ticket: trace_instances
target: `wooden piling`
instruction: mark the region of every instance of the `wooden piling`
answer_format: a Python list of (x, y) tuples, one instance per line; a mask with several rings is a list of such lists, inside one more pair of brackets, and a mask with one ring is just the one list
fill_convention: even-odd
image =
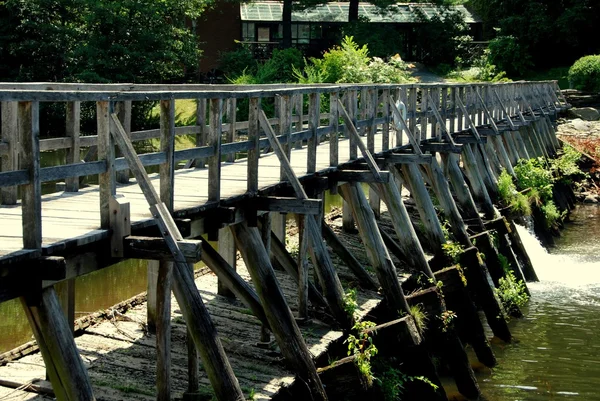
[(56, 398), (60, 401), (91, 401), (95, 400), (89, 376), (77, 349), (70, 327), (61, 309), (58, 297), (53, 287), (49, 287), (41, 291), (40, 299), (22, 298), (21, 301), (31, 328), (39, 345)]
[(410, 314), (409, 308), (398, 280), (397, 272), (377, 227), (377, 225), (374, 214), (368, 203), (368, 202), (358, 183), (347, 183), (340, 187), (341, 194), (351, 207), (359, 232), (371, 264), (374, 268), (385, 297), (392, 311), (401, 317), (404, 313)]
[(267, 254), (264, 248), (258, 229), (249, 227), (245, 221), (230, 227), (237, 245), (247, 266), (260, 299), (271, 328), (283, 355), (288, 363), (294, 370), (307, 384), (314, 400), (327, 400), (327, 396), (305, 343), (282, 293)]

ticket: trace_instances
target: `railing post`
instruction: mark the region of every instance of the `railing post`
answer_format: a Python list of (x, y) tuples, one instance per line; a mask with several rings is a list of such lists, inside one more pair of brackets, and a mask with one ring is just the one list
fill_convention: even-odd
[(160, 198), (171, 212), (174, 206), (174, 171), (175, 167), (174, 163), (175, 133), (175, 103), (174, 99), (160, 100), (160, 151), (166, 153), (166, 162), (159, 165), (160, 185)]
[[(292, 147), (291, 140), (291, 113), (292, 109), (289, 95), (280, 95), (279, 98), (279, 133), (282, 137), (281, 140), (285, 154), (289, 161), (291, 158), (291, 151)], [(280, 178), (284, 181), (286, 177), (282, 166), (280, 169)]]
[[(298, 94), (293, 97), (295, 105), (294, 107), (295, 109), (297, 121), (295, 124), (295, 132), (299, 132), (303, 131), (303, 94)], [(295, 142), (295, 149), (302, 149), (303, 144), (301, 140)]]
[[(406, 99), (404, 99), (408, 101), (406, 105), (407, 107), (409, 121), (408, 122), (408, 127), (410, 131), (413, 135), (417, 135), (416, 129), (417, 127), (417, 90), (414, 86), (409, 89), (408, 95)], [(402, 137), (400, 137), (398, 143), (399, 145), (402, 144)], [(416, 136), (417, 142), (419, 142), (419, 138), (420, 137)]]
[[(207, 100), (203, 98), (197, 99), (196, 120), (196, 124), (198, 127), (199, 131), (196, 137), (196, 147), (201, 147), (206, 145), (207, 139), (206, 119), (207, 109)], [(206, 159), (198, 159), (195, 164), (196, 168), (205, 168)]]
[[(115, 110), (127, 134), (130, 136), (131, 132), (131, 125), (132, 101), (120, 101), (115, 104)], [(116, 179), (118, 183), (129, 183), (129, 169), (124, 170), (116, 172)], [(117, 157), (121, 155), (119, 150), (117, 148), (116, 153)]]
[(208, 201), (220, 201), (221, 157), (221, 146), (222, 120), (223, 99), (210, 99), (210, 125), (208, 141), (208, 146), (213, 149), (213, 156), (210, 157), (208, 161)]
[[(19, 163), (18, 128), (18, 102), (1, 102), (2, 113), (1, 118), (2, 119), (1, 126), (2, 141), (8, 145), (7, 153), (3, 156), (0, 156), (1, 162), (1, 167), (0, 171), (11, 171), (16, 170)], [(13, 205), (17, 203), (17, 186), (12, 187), (4, 187), (0, 188), (0, 201), (6, 205)]]
[(248, 126), (248, 140), (252, 146), (248, 152), (247, 181), (247, 192), (251, 194), (256, 194), (258, 190), (258, 172), (260, 152), (259, 145), (260, 136), (259, 119), (260, 98), (250, 98), (249, 103)]
[(102, 229), (110, 229), (110, 201), (116, 194), (115, 157), (115, 152), (114, 143), (110, 133), (112, 123), (110, 120), (109, 114), (113, 105), (106, 101), (99, 101), (97, 104), (97, 124), (98, 146), (98, 161), (106, 161), (106, 171), (99, 174), (100, 219)]
[(428, 91), (428, 87), (422, 86), (420, 88), (421, 96), (420, 115), (421, 113), (420, 120), (420, 128), (419, 132), (414, 132), (417, 142), (419, 143), (423, 140), (427, 139), (428, 119), (428, 104), (427, 99)]
[[(72, 140), (70, 146), (66, 151), (66, 163), (71, 164), (80, 162), (80, 101), (66, 102), (66, 136)], [(78, 192), (79, 188), (79, 177), (68, 177), (65, 181), (65, 192)]]
[(307, 172), (308, 174), (316, 172), (317, 147), (319, 142), (318, 137), (318, 129), (320, 122), (320, 93), (311, 93), (309, 96), (309, 114), (308, 119), (309, 129), (311, 132), (311, 136), (308, 141), (307, 146)]
[(329, 123), (332, 129), (330, 136), (329, 147), (330, 145), (330, 166), (337, 166), (339, 162), (339, 124), (338, 109), (337, 107), (339, 95), (337, 92), (332, 92), (330, 95), (330, 116)]
[(40, 249), (42, 242), (41, 197), (40, 166), (39, 129), (39, 102), (18, 102), (18, 118), (19, 140), (22, 153), (20, 155), (18, 164), (19, 169), (28, 171), (29, 183), (22, 186), (22, 216), (23, 238), (23, 247), (27, 249)]
[[(382, 92), (382, 117), (386, 119), (382, 125), (382, 150), (386, 150), (390, 149), (390, 107), (389, 102), (390, 90), (385, 88)], [(377, 117), (377, 111), (374, 116)], [(376, 106), (376, 112), (378, 107)]]
[[(234, 143), (237, 139), (236, 123), (237, 117), (237, 98), (229, 98), (227, 105), (228, 109), (227, 111), (227, 115), (229, 122), (229, 129), (227, 133), (226, 140), (227, 143)], [(235, 153), (231, 153), (226, 156), (226, 162), (235, 162), (236, 158)]]

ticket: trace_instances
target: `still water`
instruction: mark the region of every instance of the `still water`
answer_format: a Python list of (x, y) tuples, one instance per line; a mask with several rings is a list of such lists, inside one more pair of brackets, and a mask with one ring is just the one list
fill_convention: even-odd
[(556, 243), (556, 247), (547, 252), (523, 228), (520, 232), (541, 282), (528, 284), (532, 295), (528, 307), (524, 309), (525, 318), (511, 323), (512, 332), (518, 343), (495, 347), (499, 365), (490, 372), (484, 373), (478, 378), (486, 401), (522, 401), (570, 400), (593, 401), (600, 400), (600, 206), (581, 205), (572, 215), (573, 222), (569, 223)]

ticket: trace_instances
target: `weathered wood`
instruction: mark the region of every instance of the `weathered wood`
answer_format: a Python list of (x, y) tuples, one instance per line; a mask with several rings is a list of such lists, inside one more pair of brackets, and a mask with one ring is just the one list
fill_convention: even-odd
[[(233, 98), (229, 98), (227, 102), (227, 115), (229, 122), (229, 128), (226, 134), (226, 143), (232, 143), (236, 142), (237, 138), (236, 126), (237, 118), (237, 99)], [(231, 153), (226, 156), (226, 162), (235, 162), (236, 158), (235, 153)]]
[(99, 183), (100, 201), (100, 227), (106, 229), (110, 228), (110, 199), (116, 195), (115, 149), (113, 139), (111, 136), (112, 124), (109, 115), (111, 104), (108, 102), (97, 102), (96, 108), (97, 120), (98, 144), (97, 150), (98, 154), (98, 161), (105, 161), (106, 165), (106, 171), (98, 176)]
[(217, 276), (223, 285), (227, 287), (236, 297), (242, 301), (263, 324), (268, 327), (268, 321), (262, 306), (256, 293), (248, 283), (242, 279), (229, 262), (225, 259), (206, 241), (202, 241), (202, 260)]
[(157, 315), (157, 293), (159, 269), (159, 260), (148, 260), (147, 265), (147, 312), (146, 321), (149, 333), (154, 334), (156, 333)]
[(437, 159), (433, 159), (431, 165), (424, 167), (432, 183), (433, 191), (434, 191), (441, 206), (442, 212), (450, 224), (450, 229), (452, 232), (455, 239), (465, 247), (472, 246), (467, 233), (465, 224), (452, 195), (446, 179), (441, 168), (438, 163)]
[[(130, 258), (150, 260), (154, 260), (173, 261), (173, 257), (165, 241), (162, 237), (128, 236), (123, 238), (124, 254), (124, 258)], [(186, 260), (190, 263), (196, 263), (201, 260), (202, 248), (202, 241), (198, 240), (186, 240), (177, 241), (179, 249), (181, 250)]]
[(39, 345), (56, 397), (60, 401), (91, 401), (95, 400), (90, 380), (85, 367), (76, 347), (69, 325), (61, 309), (58, 297), (53, 287), (42, 290), (39, 304), (33, 305), (27, 299), (22, 298), (22, 304), (33, 332)]
[[(446, 325), (442, 319), (429, 319), (427, 323), (427, 328), (423, 334), (427, 346), (440, 354), (442, 361), (447, 364), (457, 386), (458, 391), (469, 399), (478, 399), (481, 394), (479, 388), (477, 381), (462, 343), (458, 336), (452, 323)], [(420, 305), (423, 311), (430, 316), (442, 316), (446, 309), (444, 302), (437, 290), (438, 289), (434, 286), (427, 289), (415, 292), (409, 295), (407, 299), (410, 305)]]
[[(189, 329), (186, 332), (186, 345), (188, 360), (188, 383), (187, 392), (183, 394), (185, 398), (186, 393), (191, 394), (197, 393), (199, 390), (199, 357), (197, 349), (194, 343), (193, 337)], [(194, 264), (189, 264), (189, 269), (192, 274), (194, 273)], [(201, 242), (204, 244), (209, 244), (206, 242)]]
[(209, 158), (208, 163), (209, 174), (208, 181), (208, 201), (220, 201), (221, 181), (221, 148), (222, 126), (222, 117), (223, 99), (211, 99), (210, 104), (210, 128), (208, 140), (208, 146), (212, 148), (214, 152), (212, 157)]
[[(6, 143), (7, 147), (6, 153), (0, 157), (0, 171), (4, 172), (16, 170), (19, 164), (18, 160), (19, 156), (19, 143), (18, 120), (18, 103), (14, 102), (1, 102), (1, 109), (2, 113), (1, 118), (1, 126), (2, 142)], [(13, 205), (17, 203), (17, 187), (3, 187), (0, 188), (1, 203), (7, 205)]]
[[(63, 291), (60, 297), (60, 303), (64, 314), (72, 334), (74, 334), (75, 328), (75, 279), (64, 280)], [(65, 266), (66, 268), (66, 261)]]
[(19, 169), (27, 171), (29, 183), (21, 187), (21, 196), (23, 243), (23, 248), (37, 249), (41, 248), (42, 236), (41, 195), (39, 138), (40, 133), (39, 122), (39, 102), (19, 102), (18, 108), (19, 139), (21, 151), (18, 161)]
[(334, 167), (338, 165), (339, 157), (339, 119), (337, 106), (338, 102), (339, 94), (336, 92), (331, 93), (329, 98), (330, 102), (330, 116), (329, 123), (332, 130), (330, 134), (329, 143), (329, 154), (330, 166)]
[(433, 156), (429, 154), (388, 154), (384, 156), (387, 163), (392, 164), (406, 164), (411, 163), (418, 164), (422, 164), (426, 165), (431, 164)]
[(307, 384), (314, 400), (327, 400), (327, 396), (305, 343), (282, 293), (270, 262), (269, 257), (264, 248), (259, 231), (255, 228), (248, 227), (246, 222), (231, 226), (238, 247), (251, 275), (271, 328), (283, 355), (288, 363), (294, 370)]
[(357, 278), (362, 287), (368, 289), (376, 290), (380, 287), (376, 282), (356, 258), (348, 249), (337, 236), (333, 230), (324, 222), (322, 222), (322, 233), (327, 243), (343, 262), (353, 273)]
[(174, 159), (175, 143), (175, 102), (172, 98), (171, 100), (161, 100), (160, 105), (160, 148), (161, 152), (165, 152), (166, 157), (166, 161), (159, 166), (160, 182), (160, 195), (161, 199), (172, 212), (173, 208), (175, 187), (174, 189), (174, 171), (175, 163)]
[(397, 272), (378, 229), (374, 215), (362, 190), (358, 184), (354, 183), (349, 183), (341, 186), (340, 189), (341, 194), (351, 207), (358, 228), (359, 234), (365, 246), (367, 255), (375, 271), (387, 302), (395, 315), (400, 316), (405, 313), (410, 314), (409, 308), (398, 280)]
[(110, 212), (111, 210), (110, 217), (111, 239), (111, 257), (124, 257), (125, 249), (124, 242), (124, 238), (132, 234), (131, 233), (130, 204), (122, 197), (118, 198), (112, 196), (109, 200)]
[[(233, 236), (233, 235), (229, 229), (225, 227), (219, 230), (218, 235), (218, 250), (219, 254), (228, 265), (235, 271), (236, 269), (236, 264), (237, 250)], [(220, 278), (217, 283), (217, 294), (228, 297), (234, 297), (234, 293), (229, 288)]]
[(247, 192), (254, 195), (258, 190), (258, 171), (260, 152), (259, 145), (260, 135), (259, 120), (260, 98), (251, 98), (249, 102), (249, 111), (248, 120), (249, 124), (248, 131), (248, 141), (252, 144), (252, 148), (248, 151), (247, 186)]
[(442, 245), (446, 243), (442, 227), (436, 213), (433, 203), (425, 185), (423, 178), (417, 166), (412, 164), (403, 164), (400, 168), (395, 167), (391, 169), (406, 185), (415, 201), (416, 206), (424, 226), (426, 235), (430, 243), (430, 246), (435, 250), (436, 254), (442, 254), (443, 250)]
[(161, 261), (159, 265), (156, 294), (156, 348), (157, 352), (156, 375), (157, 401), (171, 401), (171, 296), (171, 292), (173, 272), (173, 262), (169, 262)]
[[(299, 275), (297, 263), (285, 248), (285, 246), (274, 233), (271, 233), (270, 241), (271, 243), (271, 252), (277, 261), (284, 269), (289, 276), (297, 283), (299, 283)], [(324, 307), (327, 307), (327, 302), (323, 296), (313, 283), (309, 281), (308, 286), (308, 293), (309, 299), (313, 304)]]
[[(289, 95), (283, 95), (275, 98), (276, 108), (278, 107), (279, 129), (278, 133), (282, 139), (282, 148), (288, 160), (290, 159), (292, 146), (291, 141), (291, 123), (292, 125), (291, 117), (292, 107)], [(280, 179), (285, 180), (287, 176), (283, 166), (280, 166)], [(276, 110), (276, 116), (277, 114), (277, 108)]]
[(465, 273), (469, 285), (469, 289), (473, 295), (478, 305), (483, 309), (488, 323), (494, 335), (506, 342), (512, 342), (512, 336), (508, 327), (506, 317), (500, 301), (495, 292), (485, 265), (478, 255), (477, 248), (474, 247), (464, 250), (460, 257), (461, 266), (465, 266)]
[(362, 141), (358, 132), (350, 116), (344, 107), (342, 103), (338, 99), (338, 109), (346, 125), (349, 130), (350, 135), (353, 139), (360, 150), (370, 170), (379, 182), (383, 182), (383, 179), (381, 177), (379, 168), (376, 163), (372, 156), (370, 151), (367, 149)]
[(423, 250), (402, 199), (401, 193), (395, 181), (393, 180), (386, 184), (374, 184), (387, 206), (391, 220), (398, 238), (398, 245), (402, 251), (403, 259), (408, 265), (432, 278), (433, 275), (426, 258)]
[[(310, 217), (306, 221), (305, 227), (310, 240), (311, 245), (310, 250), (313, 263), (323, 291), (333, 315), (342, 326), (352, 326), (352, 317), (349, 317), (344, 307), (343, 290), (341, 283), (325, 246), (324, 246), (320, 228), (314, 218)], [(261, 125), (268, 138), (295, 193), (299, 199), (306, 199), (308, 198), (303, 188), (295, 174), (288, 160), (263, 111), (259, 114)]]
[(390, 178), (390, 174), (386, 171), (382, 171), (379, 173), (379, 177), (375, 177), (370, 171), (356, 170), (337, 170), (330, 174), (331, 179), (338, 182), (353, 182), (376, 183), (385, 183), (389, 182)]
[[(70, 145), (65, 154), (66, 164), (71, 164), (80, 162), (80, 102), (76, 101), (74, 102), (66, 102), (66, 127), (65, 134), (70, 140)], [(77, 192), (79, 189), (79, 177), (70, 177), (65, 180), (65, 191), (70, 192)]]
[(254, 197), (252, 201), (256, 210), (275, 212), (288, 213), (318, 215), (322, 212), (323, 206), (323, 202), (319, 199), (302, 199), (286, 197)]
[(298, 272), (298, 318), (303, 319), (308, 319), (308, 304), (309, 282), (309, 269), (307, 257), (309, 239), (305, 232), (305, 222), (306, 216), (302, 215), (297, 215), (297, 221), (299, 241), (299, 250), (297, 258)]
[(174, 222), (159, 198), (139, 160), (134, 149), (116, 115), (112, 114), (112, 119), (114, 123), (115, 130), (111, 132), (128, 162), (148, 202), (151, 206), (151, 210), (162, 232), (169, 232), (164, 237), (175, 259), (174, 280), (174, 292), (204, 364), (207, 374), (218, 399), (236, 401), (243, 398), (243, 394), (229, 363), (210, 317), (193, 281), (193, 277), (183, 256), (177, 246), (176, 240), (183, 240)]
[(497, 363), (494, 353), (487, 338), (476, 308), (467, 291), (463, 272), (461, 267), (454, 266), (440, 270), (435, 273), (435, 280), (443, 282), (444, 299), (448, 308), (456, 313), (457, 317), (456, 322), (457, 329), (459, 332), (473, 348), (480, 362), (489, 367), (494, 367)]
[(462, 154), (463, 158), (463, 164), (466, 176), (468, 177), (471, 190), (474, 197), (480, 204), (487, 218), (493, 218), (496, 214), (491, 198), (484, 183), (474, 155), (470, 147), (467, 146)]
[(307, 155), (307, 173), (313, 173), (316, 171), (317, 153), (317, 147), (318, 143), (317, 130), (320, 124), (319, 120), (320, 104), (320, 94), (309, 94), (309, 112), (308, 119), (309, 129), (311, 132), (311, 136), (307, 143), (308, 154)]

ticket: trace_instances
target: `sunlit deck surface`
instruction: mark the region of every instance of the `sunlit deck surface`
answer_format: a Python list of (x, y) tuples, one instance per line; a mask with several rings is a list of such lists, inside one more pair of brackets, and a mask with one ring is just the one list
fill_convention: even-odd
[[(76, 192), (64, 192), (45, 195), (42, 199), (42, 218), (43, 254), (51, 254), (68, 246), (81, 245), (108, 237), (108, 232), (100, 229), (100, 212), (99, 191), (97, 186), (91, 186)], [(186, 212), (196, 210), (208, 203), (208, 170), (204, 168), (180, 169), (175, 172), (174, 199), (174, 207), (176, 216), (185, 218)], [(0, 262), (4, 259), (23, 257), (22, 243), (22, 212), (20, 203), (14, 206), (0, 205)], [(221, 166), (221, 200), (242, 195), (247, 191), (247, 163), (245, 158), (232, 163), (223, 162)], [(117, 194), (125, 196), (126, 201), (130, 203), (132, 227), (153, 222), (149, 211), (148, 204), (135, 180), (131, 179), (131, 184), (117, 184)], [(259, 188), (265, 188), (280, 183), (280, 164), (278, 158), (272, 153), (262, 154), (259, 163)], [(297, 176), (301, 177), (306, 175), (307, 146), (301, 149), (293, 149), (290, 161)], [(329, 142), (323, 142), (317, 148), (316, 172), (329, 168)], [(339, 159), (341, 164), (349, 160), (349, 140), (339, 139)], [(375, 137), (375, 153), (382, 149), (380, 131)], [(158, 174), (151, 175), (153, 185), (159, 190), (159, 179)]]

